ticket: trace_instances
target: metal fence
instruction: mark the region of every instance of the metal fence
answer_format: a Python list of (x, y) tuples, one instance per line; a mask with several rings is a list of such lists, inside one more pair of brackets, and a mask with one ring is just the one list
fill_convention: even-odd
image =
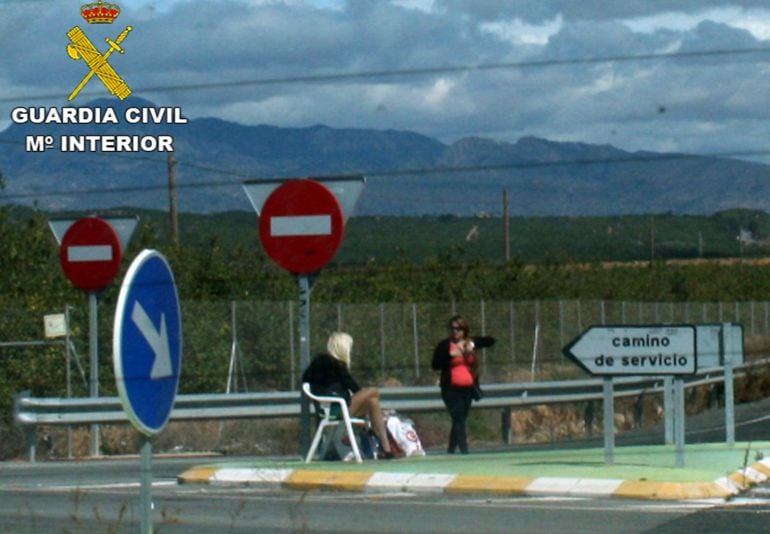
[[(448, 334), (448, 318), (457, 312), (469, 318), (473, 334), (493, 335), (497, 340), (496, 346), (481, 353), (483, 379), (486, 383), (569, 379), (586, 376), (562, 355), (561, 349), (590, 325), (635, 324), (701, 324), (731, 322), (742, 324), (747, 344), (763, 344), (770, 335), (770, 302), (671, 303), (594, 300), (546, 300), (540, 301), (488, 301), (433, 303), (311, 304), (311, 352), (323, 350), (329, 332), (343, 329), (354, 337), (352, 371), (362, 383), (385, 385), (419, 385), (435, 383), (436, 377), (430, 366), (434, 345)], [(298, 389), (300, 373), (296, 302), (218, 302), (182, 301), (184, 335), (182, 393), (248, 392)], [(27, 310), (3, 308), (0, 326), (0, 354), (10, 372), (16, 365), (20, 377), (36, 368), (54, 376), (60, 389), (34, 392), (45, 396), (65, 395), (65, 382), (74, 381), (73, 396), (86, 396), (82, 369), (65, 374), (65, 358), (87, 367), (82, 355), (88, 355), (88, 308), (85, 302), (70, 308), (70, 328), (74, 354), (66, 354), (64, 345), (41, 346), (16, 344), (43, 339), (43, 313), (54, 313), (65, 308), (37, 313)], [(99, 303), (100, 374), (101, 390), (106, 394), (113, 393), (111, 350), (113, 311), (108, 303)], [(17, 384), (18, 389), (34, 388), (35, 384)]]

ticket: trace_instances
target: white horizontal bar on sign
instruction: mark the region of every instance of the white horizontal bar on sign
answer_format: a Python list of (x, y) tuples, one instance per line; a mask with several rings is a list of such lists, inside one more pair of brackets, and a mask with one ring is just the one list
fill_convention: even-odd
[(67, 257), (69, 262), (109, 261), (113, 260), (112, 249), (112, 245), (90, 245), (88, 246), (69, 246), (67, 249)]
[(277, 216), (271, 217), (270, 224), (270, 235), (276, 237), (300, 236), (319, 235), (330, 235), (332, 231), (331, 215), (312, 215), (310, 216)]

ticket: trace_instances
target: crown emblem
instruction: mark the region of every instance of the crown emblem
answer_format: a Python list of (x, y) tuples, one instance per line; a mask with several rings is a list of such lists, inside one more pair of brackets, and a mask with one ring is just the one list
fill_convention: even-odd
[(83, 5), (81, 8), (81, 16), (90, 24), (110, 24), (120, 15), (120, 9), (118, 5), (109, 3), (106, 4), (101, 0), (97, 2)]

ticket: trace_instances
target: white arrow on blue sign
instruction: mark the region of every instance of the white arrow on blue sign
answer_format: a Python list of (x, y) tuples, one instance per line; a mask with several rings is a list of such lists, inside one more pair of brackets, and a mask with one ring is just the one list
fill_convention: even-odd
[(144, 250), (134, 260), (128, 270), (120, 291), (115, 316), (113, 343), (114, 368), (118, 392), (127, 415), (136, 428), (145, 435), (154, 435), (163, 430), (171, 413), (178, 388), (181, 368), (182, 338), (181, 316), (177, 290), (172, 272), (164, 256), (155, 250)]
[(563, 349), (564, 355), (572, 359), (592, 375), (608, 376), (623, 375), (676, 375), (691, 374), (696, 371), (696, 328), (691, 325), (651, 325), (649, 326), (592, 326)]

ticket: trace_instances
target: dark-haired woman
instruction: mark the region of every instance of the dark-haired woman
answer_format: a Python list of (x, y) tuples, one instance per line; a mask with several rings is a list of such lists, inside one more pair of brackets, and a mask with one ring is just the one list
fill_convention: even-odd
[(473, 399), (474, 382), (478, 379), (478, 360), (475, 349), (492, 346), (495, 342), (494, 338), (487, 336), (471, 338), (469, 325), (466, 319), (459, 315), (454, 315), (449, 322), (450, 336), (439, 342), (434, 351), (431, 368), (440, 372), (440, 385), (442, 398), (451, 418), (451, 426), (447, 453), (454, 453), (458, 448), (463, 455), (468, 453), (466, 422)]

